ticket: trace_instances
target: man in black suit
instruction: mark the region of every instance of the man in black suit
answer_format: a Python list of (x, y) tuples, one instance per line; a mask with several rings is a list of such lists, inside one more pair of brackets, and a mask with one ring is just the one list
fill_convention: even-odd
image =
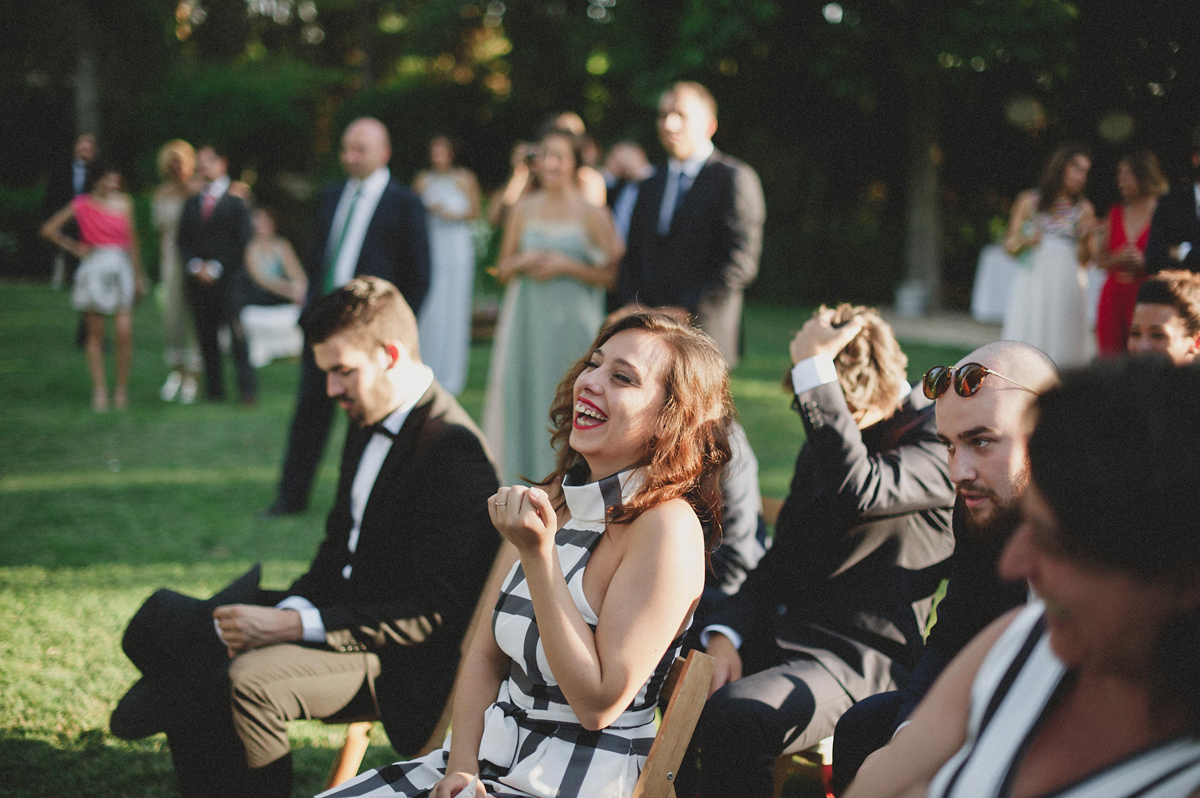
[(1003, 341), (985, 345), (963, 358), (950, 373), (961, 377), (966, 369), (968, 388), (976, 373), (967, 364), (978, 364), (988, 370), (975, 393), (962, 397), (949, 373), (933, 384), (938, 434), (948, 448), (951, 479), (957, 491), (953, 523), (956, 543), (947, 591), (936, 609), (938, 617), (910, 678), (900, 690), (879, 694), (856, 703), (839, 720), (834, 737), (833, 786), (837, 794), (849, 784), (866, 756), (886, 743), (909, 716), (951, 659), (991, 621), (1027, 600), (1028, 590), (1024, 583), (1003, 583), (996, 569), (1002, 550), (1021, 521), (1019, 502), (1029, 482), (1028, 439), (1031, 429), (1026, 416), (1038, 394), (1059, 383), (1058, 371), (1050, 357), (1026, 343)]
[(711, 94), (699, 83), (679, 82), (663, 94), (658, 109), (658, 134), (670, 161), (641, 185), (630, 221), (626, 251), (618, 276), (618, 298), (624, 306), (648, 306), (693, 316), (697, 324), (715, 340), (732, 368), (739, 357), (743, 289), (757, 276), (765, 211), (761, 182), (749, 165), (715, 150), (711, 140), (717, 128), (717, 106)]
[(1193, 150), (1190, 161), (1194, 182), (1186, 188), (1171, 192), (1160, 198), (1152, 219), (1145, 260), (1147, 271), (1152, 274), (1162, 270), (1185, 269), (1200, 273), (1200, 126), (1193, 133)]
[(773, 787), (773, 762), (780, 754), (809, 747), (830, 734), (839, 715), (857, 699), (895, 687), (904, 681), (920, 650), (922, 633), (938, 583), (947, 574), (954, 543), (950, 528), (953, 489), (948, 476), (946, 450), (936, 433), (932, 403), (904, 381), (905, 358), (887, 326), (871, 309), (843, 305), (834, 310), (822, 308), (791, 341), (792, 385), (807, 439), (798, 456), (789, 494), (780, 512), (773, 545), (739, 589), (709, 620), (701, 639), (715, 659), (711, 694), (696, 732), (701, 756), (701, 796), (771, 796)]
[[(258, 603), (217, 606), (212, 615), (233, 660), (213, 680), (224, 685), (224, 701), (203, 698), (221, 691), (187, 684), (197, 703), (185, 703), (164, 725), (185, 795), (251, 795), (263, 798), (290, 795), (292, 766), (286, 728), (290, 720), (313, 718), (341, 721), (381, 718), (393, 746), (401, 754), (415, 754), (435, 728), (452, 686), (462, 639), (497, 551), (499, 537), (489, 519), (486, 501), (499, 487), (481, 432), (420, 360), (415, 317), (394, 286), (378, 278), (359, 278), (313, 302), (300, 321), (332, 398), (344, 408), (353, 426), (346, 439), (336, 500), (326, 522), (326, 535), (307, 573), (284, 591), (261, 591)], [(142, 726), (139, 735), (158, 728)]]
[[(342, 138), (341, 163), (349, 179), (322, 189), (318, 202), (314, 235), (305, 265), (309, 280), (308, 304), (357, 276), (376, 276), (394, 283), (414, 312), (418, 314), (431, 277), (425, 211), (419, 198), (405, 186), (392, 179), (387, 165), (392, 153), (387, 128), (376, 118), (359, 118), (348, 126)], [(333, 408), (324, 391), (324, 379), (307, 349), (302, 357), (296, 407), (290, 428), (286, 453), (276, 499), (262, 515), (266, 518), (302, 512), (307, 506), (312, 485), (328, 437)]]
[(212, 145), (204, 145), (197, 152), (197, 171), (208, 183), (203, 191), (187, 200), (181, 213), (177, 241), (186, 273), (185, 294), (190, 305), (205, 372), (206, 394), (210, 400), (224, 400), (225, 390), (218, 330), (228, 326), (240, 397), (242, 405), (253, 405), (257, 398), (257, 376), (250, 362), (246, 337), (240, 321), (240, 312), (245, 302), (247, 279), (244, 266), (244, 253), (252, 235), (249, 213), (243, 200), (229, 192), (228, 159)]
[[(96, 140), (92, 133), (86, 132), (78, 135), (74, 143), (71, 163), (53, 169), (47, 176), (46, 187), (43, 205), (43, 218), (49, 218), (64, 207), (77, 195), (90, 191), (93, 177), (92, 168), (96, 153)], [(78, 264), (78, 259), (56, 247), (51, 268), (51, 282), (56, 291), (69, 278)], [(72, 219), (64, 230), (65, 234), (74, 238), (78, 237), (77, 223)]]

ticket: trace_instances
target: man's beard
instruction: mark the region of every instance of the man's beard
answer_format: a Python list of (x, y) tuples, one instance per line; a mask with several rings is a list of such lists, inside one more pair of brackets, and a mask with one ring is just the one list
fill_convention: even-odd
[(986, 494), (991, 500), (991, 511), (985, 519), (979, 519), (964, 505), (960, 496), (956, 496), (955, 513), (965, 529), (979, 540), (1005, 541), (1021, 522), (1020, 500), (1029, 482), (1029, 472), (1027, 468), (1015, 476), (1011, 497), (1003, 503), (993, 491), (988, 491), (973, 483), (960, 483), (958, 488)]

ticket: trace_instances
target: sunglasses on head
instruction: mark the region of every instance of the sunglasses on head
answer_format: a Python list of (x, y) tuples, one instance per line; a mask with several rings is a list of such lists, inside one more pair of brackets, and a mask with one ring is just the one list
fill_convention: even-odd
[(922, 381), (923, 392), (928, 399), (935, 400), (942, 396), (953, 385), (955, 393), (964, 398), (973, 396), (980, 390), (987, 375), (992, 375), (1012, 383), (1021, 388), (1037, 394), (1035, 390), (978, 363), (970, 362), (959, 367), (949, 366), (935, 366), (926, 373)]

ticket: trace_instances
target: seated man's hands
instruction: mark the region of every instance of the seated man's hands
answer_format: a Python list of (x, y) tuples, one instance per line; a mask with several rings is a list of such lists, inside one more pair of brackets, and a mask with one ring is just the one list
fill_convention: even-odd
[(862, 331), (865, 322), (858, 315), (839, 326), (834, 326), (835, 310), (824, 308), (806, 322), (800, 331), (796, 333), (789, 346), (793, 366), (803, 360), (819, 355), (823, 355), (833, 359)]
[(220, 606), (214, 609), (213, 615), (220, 637), (227, 647), (231, 657), (244, 651), (273, 644), (303, 640), (303, 626), (298, 612), (293, 610), (242, 604)]
[(731, 640), (723, 634), (717, 632), (712, 634), (706, 647), (706, 653), (715, 659), (709, 692), (709, 697), (724, 685), (742, 678), (743, 665), (740, 655)]

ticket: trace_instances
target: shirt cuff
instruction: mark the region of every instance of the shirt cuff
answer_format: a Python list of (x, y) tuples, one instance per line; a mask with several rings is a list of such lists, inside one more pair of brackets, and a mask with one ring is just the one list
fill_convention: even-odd
[(1178, 259), (1181, 263), (1185, 260), (1192, 249), (1193, 245), (1189, 242), (1183, 242), (1178, 245)]
[(799, 395), (828, 383), (837, 382), (838, 376), (833, 359), (824, 355), (816, 355), (798, 362), (791, 371), (792, 383), (795, 393)]
[(323, 643), (326, 639), (326, 631), (319, 610), (308, 600), (300, 596), (288, 596), (277, 604), (275, 608), (295, 610), (300, 616), (303, 629), (303, 638), (304, 642)]
[(211, 260), (208, 263), (208, 269), (213, 279), (220, 279), (223, 273), (223, 266), (219, 261)]
[(709, 642), (713, 634), (719, 633), (727, 637), (734, 644), (735, 648), (740, 650), (743, 641), (740, 635), (730, 627), (718, 624), (714, 624), (706, 627), (700, 634), (701, 645), (707, 648)]
[(205, 267), (205, 262), (200, 258), (191, 258), (187, 264), (187, 271), (193, 275), (198, 275)]

